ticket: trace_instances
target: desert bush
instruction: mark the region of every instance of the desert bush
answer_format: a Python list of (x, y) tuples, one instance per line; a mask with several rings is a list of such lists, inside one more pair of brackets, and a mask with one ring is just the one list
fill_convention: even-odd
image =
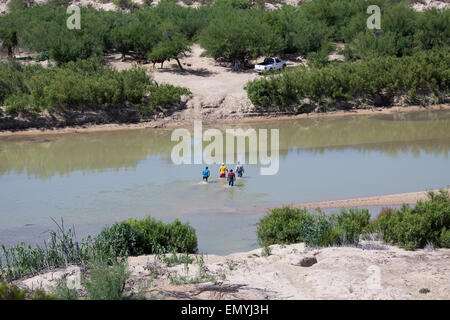
[(340, 240), (339, 235), (333, 225), (330, 217), (319, 211), (316, 215), (309, 213), (309, 218), (305, 220), (300, 225), (298, 229), (299, 234), (298, 237), (299, 241), (303, 242), (307, 245), (313, 247), (331, 246), (332, 245), (340, 244)]
[(445, 227), (441, 230), (441, 232), (439, 240), (440, 246), (444, 248), (450, 248), (450, 229), (449, 229)]
[(150, 89), (151, 96), (151, 100), (150, 104), (155, 107), (164, 107), (176, 104), (180, 102), (182, 95), (188, 95), (192, 93), (186, 88), (177, 87), (170, 84), (162, 84), (157, 87), (155, 86)]
[(277, 33), (273, 32), (268, 24), (263, 21), (263, 13), (259, 10), (240, 10), (224, 8), (199, 35), (200, 44), (206, 49), (207, 54), (217, 59), (222, 58), (231, 61), (239, 61), (243, 63), (250, 59), (256, 58), (262, 55), (268, 55), (275, 54), (282, 51), (282, 43), (280, 38)]
[(360, 235), (368, 229), (370, 224), (370, 216), (367, 209), (342, 209), (339, 213), (335, 213), (328, 215), (320, 211), (313, 213), (306, 211), (308, 210), (289, 207), (274, 208), (258, 222), (257, 235), (260, 245), (265, 246), (276, 244), (286, 244), (290, 243), (303, 242), (309, 246), (318, 247), (346, 244), (357, 244), (359, 240)]
[(333, 221), (340, 239), (341, 244), (354, 244), (358, 243), (360, 235), (367, 231), (370, 225), (370, 214), (368, 209), (357, 209), (351, 208), (347, 210), (343, 208), (338, 214), (334, 214), (330, 217)]
[(14, 285), (11, 285), (5, 282), (0, 281), (0, 300), (56, 300), (57, 297), (44, 291), (40, 289), (35, 290), (30, 292), (30, 290), (22, 289)]
[(69, 288), (67, 284), (67, 282), (65, 278), (64, 278), (57, 280), (56, 284), (51, 290), (52, 294), (58, 298), (58, 300), (78, 300), (78, 293), (76, 289), (74, 288)]
[(83, 276), (82, 280), (82, 284), (87, 293), (87, 298), (91, 300), (123, 300), (129, 298), (129, 290), (126, 289), (126, 281), (130, 275), (126, 263), (119, 263), (112, 265), (94, 265), (89, 269), (88, 276)]
[(37, 62), (44, 61), (49, 59), (49, 53), (46, 51), (42, 51), (44, 52), (40, 52), (35, 58), (36, 63)]
[(8, 4), (8, 9), (11, 11), (21, 10), (27, 8), (27, 0), (10, 0)]
[(131, 0), (113, 0), (113, 2), (118, 8), (123, 9), (132, 9), (136, 6), (135, 5)]
[(0, 300), (25, 300), (25, 296), (27, 291), (23, 289), (21, 289), (14, 285), (8, 285), (8, 283), (0, 281)]
[(329, 100), (340, 102), (345, 102), (356, 98), (371, 101), (376, 105), (376, 97), (385, 94), (402, 94), (411, 90), (420, 91), (441, 96), (450, 89), (450, 82), (448, 77), (450, 62), (450, 53), (448, 49), (425, 51), (410, 57), (395, 58), (391, 57), (374, 58), (364, 61), (334, 64), (321, 68), (309, 68), (302, 66), (286, 70), (282, 75), (256, 80), (247, 84), (246, 89), (249, 97), (255, 106), (256, 110), (270, 112), (270, 111), (301, 112), (302, 99), (307, 98), (318, 106), (324, 105)]
[(170, 223), (167, 224), (150, 217), (142, 219), (131, 219), (126, 222), (141, 234), (141, 241), (144, 253), (146, 254), (175, 252), (182, 253), (193, 253), (197, 252), (197, 239), (194, 228), (187, 223), (183, 224), (177, 219)]
[(166, 107), (179, 103), (182, 95), (190, 93), (187, 89), (164, 84), (159, 86), (147, 75), (144, 68), (136, 66), (128, 70), (118, 71), (102, 64), (101, 59), (92, 58), (87, 60), (80, 60), (76, 62), (70, 62), (60, 67), (22, 66), (13, 62), (6, 62), (0, 63), (0, 103), (6, 104), (6, 114), (14, 116), (19, 113), (39, 113), (45, 110), (51, 113), (63, 112), (69, 110), (100, 109), (115, 108), (125, 106), (132, 107), (138, 110), (150, 107), (146, 114), (154, 112), (158, 106), (163, 112)]
[(252, 7), (253, 6), (252, 1), (248, 0), (216, 0), (213, 2), (213, 6), (222, 6), (235, 9), (248, 9)]
[(380, 216), (373, 222), (375, 230), (382, 235), (383, 241), (401, 246), (408, 250), (412, 250), (425, 247), (427, 243), (432, 243), (436, 246), (441, 247), (449, 247), (449, 237), (448, 230), (450, 227), (450, 200), (448, 192), (444, 191), (437, 193), (429, 193), (429, 200), (417, 202), (413, 209), (408, 205), (403, 205), (399, 210), (391, 210)]
[(102, 262), (110, 264), (129, 256), (143, 254), (144, 250), (142, 240), (142, 235), (140, 231), (125, 222), (120, 222), (102, 230), (96, 238), (93, 244), (93, 250), (97, 253), (96, 258)]
[(272, 209), (268, 214), (261, 218), (257, 225), (257, 235), (258, 241), (261, 246), (268, 246), (274, 244), (285, 244), (299, 242), (299, 227), (303, 221), (308, 221), (310, 218), (307, 211), (302, 209), (293, 208), (286, 206), (285, 207)]

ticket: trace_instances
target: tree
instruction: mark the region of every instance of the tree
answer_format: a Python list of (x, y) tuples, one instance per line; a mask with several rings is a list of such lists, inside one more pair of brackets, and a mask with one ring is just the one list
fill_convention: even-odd
[(29, 7), (28, 2), (27, 0), (11, 0), (8, 4), (8, 9), (11, 11), (21, 10), (26, 8)]
[(184, 70), (181, 64), (179, 59), (187, 54), (190, 50), (188, 41), (184, 35), (178, 34), (171, 35), (166, 32), (163, 40), (158, 43), (148, 55), (148, 59), (162, 58), (169, 59), (175, 59), (180, 69)]
[(2, 47), (7, 49), (9, 58), (14, 56), (13, 52), (15, 47), (17, 47), (18, 43), (17, 31), (10, 29), (3, 29), (1, 30), (0, 31), (0, 39), (2, 42)]
[(110, 30), (110, 39), (112, 43), (112, 46), (116, 48), (122, 55), (122, 61), (126, 60), (125, 59), (125, 55), (130, 51), (134, 50), (135, 44), (135, 36), (137, 32), (137, 25), (133, 23), (130, 23), (129, 19), (124, 16), (122, 16), (114, 27)]
[(283, 40), (263, 19), (263, 12), (259, 10), (234, 10), (228, 9), (221, 12), (202, 32), (199, 37), (201, 45), (205, 48), (207, 53), (216, 59), (221, 58), (237, 63), (246, 63), (249, 59), (253, 59), (263, 55), (271, 55), (283, 52)]

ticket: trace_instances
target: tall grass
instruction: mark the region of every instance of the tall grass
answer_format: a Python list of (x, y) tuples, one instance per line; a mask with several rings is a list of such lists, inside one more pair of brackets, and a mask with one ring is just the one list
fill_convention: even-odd
[(123, 262), (126, 257), (133, 255), (176, 252), (183, 253), (195, 253), (197, 249), (197, 238), (194, 229), (187, 224), (183, 224), (177, 220), (168, 224), (149, 218), (141, 220), (134, 219), (126, 222), (117, 223), (110, 227), (104, 229), (95, 237), (87, 236), (80, 241), (76, 240), (75, 231), (71, 228), (66, 230), (62, 219), (59, 224), (54, 220), (58, 230), (50, 232), (50, 238), (43, 246), (37, 245), (33, 246), (22, 243), (8, 247), (2, 245), (0, 259), (0, 278), (11, 280), (32, 274), (36, 274), (44, 270), (48, 270), (75, 264), (87, 268), (88, 264), (101, 265), (114, 265)]
[(87, 237), (80, 242), (76, 241), (75, 236), (75, 231), (71, 228), (65, 230), (63, 219), (60, 224), (55, 221), (58, 228), (57, 232), (51, 231), (49, 240), (45, 242), (43, 246), (35, 245), (37, 246), (26, 245), (22, 242), (16, 245), (8, 247), (1, 245), (0, 265), (2, 269), (1, 276), (9, 280), (16, 279), (31, 274), (35, 274), (43, 270), (47, 270), (61, 267), (65, 267), (71, 264), (85, 265), (94, 254), (91, 237)]

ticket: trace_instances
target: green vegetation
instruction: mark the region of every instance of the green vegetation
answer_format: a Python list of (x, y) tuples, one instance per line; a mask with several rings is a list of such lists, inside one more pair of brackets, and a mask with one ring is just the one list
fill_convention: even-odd
[(257, 234), (260, 245), (265, 246), (276, 244), (284, 244), (300, 242), (304, 242), (309, 246), (317, 247), (350, 244), (358, 244), (360, 237), (375, 232), (384, 242), (394, 244), (403, 247), (408, 250), (423, 248), (429, 243), (442, 248), (449, 248), (450, 210), (450, 196), (445, 190), (438, 193), (429, 192), (429, 201), (419, 201), (414, 208), (404, 205), (399, 210), (389, 209), (384, 209), (377, 218), (371, 222), (369, 213), (367, 209), (343, 209), (337, 213), (326, 215), (321, 212), (311, 213), (306, 210), (288, 207), (276, 208), (271, 210), (269, 214), (262, 218), (258, 224)]
[(142, 236), (140, 232), (129, 224), (125, 222), (121, 222), (102, 230), (95, 239), (93, 246), (93, 250), (100, 256), (100, 260), (110, 264), (129, 256), (143, 254)]
[(187, 223), (183, 224), (177, 219), (170, 223), (166, 224), (149, 217), (139, 220), (135, 219), (130, 219), (127, 223), (141, 234), (142, 242), (142, 247), (143, 253), (148, 254), (173, 252), (186, 253), (197, 253), (197, 239), (194, 228)]
[(0, 256), (0, 278), (11, 280), (31, 274), (36, 274), (41, 271), (63, 267), (73, 264), (86, 267), (90, 264), (101, 265), (105, 264), (112, 265), (123, 262), (124, 258), (134, 255), (157, 253), (163, 254), (171, 252), (190, 253), (197, 253), (197, 241), (195, 230), (188, 223), (184, 224), (177, 220), (168, 224), (149, 218), (141, 220), (132, 219), (127, 222), (121, 222), (103, 230), (93, 240), (89, 235), (80, 242), (76, 241), (73, 230), (65, 230), (63, 222), (57, 224), (59, 232), (50, 232), (50, 240), (43, 246), (27, 246), (23, 243), (8, 248), (2, 245), (2, 256)]
[(20, 10), (27, 8), (27, 0), (11, 0), (10, 2), (9, 0), (8, 7), (9, 11), (13, 11)]
[(52, 290), (52, 294), (56, 296), (59, 300), (78, 300), (78, 293), (76, 289), (74, 288), (69, 288), (68, 286), (65, 278), (62, 278), (58, 280), (57, 281), (56, 287), (55, 285)]
[(170, 255), (165, 255), (162, 257), (162, 261), (169, 267), (174, 265), (183, 264), (191, 264), (194, 260), (193, 256), (192, 258), (188, 253), (181, 254), (177, 254), (174, 252)]
[(187, 89), (166, 85), (158, 86), (146, 73), (143, 67), (134, 67), (129, 70), (118, 71), (103, 64), (99, 59), (92, 58), (87, 60), (80, 60), (76, 62), (70, 62), (60, 67), (25, 66), (18, 63), (0, 63), (0, 103), (6, 105), (6, 114), (13, 115), (18, 113), (31, 114), (38, 114), (47, 110), (50, 114), (70, 110), (113, 110), (124, 106), (133, 107), (143, 113), (152, 113), (163, 110), (169, 106), (178, 103), (182, 94), (190, 94)]
[[(355, 100), (376, 105), (390, 105), (393, 95), (407, 94), (409, 99), (414, 102), (420, 92), (433, 95), (436, 103), (444, 101), (445, 95), (449, 91), (450, 83), (448, 75), (450, 71), (450, 52), (448, 48), (437, 51), (422, 52), (410, 57), (399, 58), (393, 57), (374, 58), (354, 63), (350, 62), (318, 68), (300, 67), (286, 71), (280, 76), (265, 78), (249, 83), (246, 88), (249, 97), (258, 110), (265, 111), (278, 111), (299, 113), (311, 111), (311, 104), (319, 106), (333, 108), (340, 103)], [(307, 102), (303, 102), (302, 98), (308, 98)]]
[(31, 292), (29, 290), (21, 289), (14, 285), (11, 285), (5, 282), (0, 281), (0, 300), (56, 300), (57, 298), (55, 295), (49, 294), (40, 289), (37, 289)]
[(50, 239), (46, 242), (44, 246), (27, 246), (23, 243), (9, 247), (1, 246), (2, 254), (0, 257), (0, 278), (12, 280), (31, 274), (36, 274), (43, 270), (56, 268), (73, 264), (77, 264), (82, 265), (86, 264), (92, 253), (91, 237), (88, 237), (81, 242), (75, 240), (73, 229), (64, 230), (64, 226), (62, 222), (58, 227), (58, 232), (50, 232)]
[[(448, 93), (450, 10), (417, 12), (408, 7), (410, 1), (375, 0), (371, 1), (327, 0), (313, 0), (296, 7), (286, 5), (278, 10), (262, 10), (261, 2), (256, 3), (246, 0), (203, 1), (206, 6), (195, 9), (178, 6), (174, 0), (163, 0), (155, 7), (136, 8), (130, 1), (115, 1), (120, 8), (132, 8), (131, 12), (99, 11), (92, 8), (80, 8), (84, 26), (79, 30), (70, 30), (64, 27), (67, 17), (63, 0), (28, 8), (23, 0), (13, 0), (10, 14), (0, 17), (0, 40), (12, 58), (16, 47), (40, 53), (35, 59), (40, 61), (48, 57), (62, 68), (50, 68), (26, 67), (18, 71), (15, 65), (4, 64), (0, 65), (0, 102), (7, 106), (6, 114), (26, 113), (94, 107), (99, 108), (122, 105), (134, 106), (138, 114), (143, 116), (163, 111), (166, 106), (180, 101), (180, 95), (188, 90), (165, 85), (158, 88), (139, 68), (128, 71), (116, 72), (104, 67), (78, 72), (80, 68), (73, 65), (90, 64), (78, 60), (101, 59), (104, 54), (115, 50), (122, 53), (122, 57), (175, 59), (182, 70), (181, 58), (187, 54), (192, 43), (199, 42), (206, 50), (206, 54), (217, 59), (249, 66), (250, 60), (262, 55), (278, 55), (294, 54), (308, 57), (308, 67), (295, 68), (269, 78), (255, 81), (247, 85), (248, 96), (259, 112), (287, 112), (291, 113), (319, 111), (364, 105), (386, 106), (392, 103), (393, 97), (405, 96), (405, 104), (427, 104), (444, 102)], [(382, 13), (382, 30), (369, 30), (366, 26), (367, 15), (366, 10), (369, 4), (380, 6)], [(346, 62), (340, 65), (328, 62), (328, 55), (336, 43), (343, 43)]]
[(326, 246), (344, 244), (353, 244), (358, 243), (359, 235), (368, 228), (370, 216), (367, 209), (351, 209), (347, 210), (343, 209), (338, 214), (327, 215), (319, 211), (316, 213), (311, 213), (304, 209), (293, 208), (289, 207), (273, 208), (269, 214), (262, 218), (258, 224), (257, 233), (259, 244), (265, 247), (274, 244), (286, 244), (300, 242), (304, 242), (308, 245), (313, 246)]
[[(448, 28), (450, 13), (446, 11), (429, 10), (423, 13), (416, 12), (408, 7), (409, 1), (376, 0), (372, 1), (326, 0), (314, 0), (297, 7), (284, 5), (280, 10), (267, 11), (247, 0), (222, 0), (197, 9), (181, 7), (172, 0), (163, 0), (155, 7), (134, 8), (130, 13), (97, 11), (91, 8), (80, 8), (84, 26), (79, 30), (61, 28), (67, 17), (64, 7), (53, 4), (26, 8), (22, 0), (14, 0), (13, 5), (17, 8), (0, 19), (0, 28), (16, 31), (20, 46), (34, 52), (48, 51), (51, 58), (59, 63), (83, 59), (115, 49), (124, 54), (136, 54), (142, 56), (155, 56), (162, 54), (175, 58), (186, 51), (188, 45), (198, 39), (212, 57), (230, 60), (238, 59), (242, 62), (258, 55), (297, 53), (305, 56), (322, 49), (329, 51), (329, 42), (342, 42), (346, 44), (345, 55), (351, 60), (383, 56), (405, 56), (420, 51), (449, 45), (450, 34)], [(378, 5), (383, 13), (382, 33), (366, 29), (367, 5)], [(129, 1), (116, 1), (120, 7), (129, 8), (133, 6)]]
[(106, 265), (95, 265), (90, 268), (87, 276), (83, 277), (82, 284), (87, 293), (87, 298), (91, 300), (122, 300), (130, 298), (129, 288), (126, 288), (126, 281), (130, 275), (130, 274), (125, 263), (121, 263), (110, 266)]
[(263, 22), (264, 16), (264, 12), (259, 10), (226, 10), (215, 17), (212, 21), (202, 32), (199, 37), (201, 46), (207, 49), (207, 54), (217, 59), (223, 58), (229, 61), (237, 61), (246, 62), (251, 59), (267, 54), (275, 54), (280, 52), (281, 42), (278, 34), (272, 31), (268, 24)]
[(284, 207), (280, 208), (275, 208), (271, 210), (269, 214), (263, 217), (258, 223), (257, 234), (260, 245), (266, 246), (273, 244), (285, 244), (298, 242), (299, 227), (301, 224), (302, 220), (306, 219), (307, 211), (300, 209), (295, 209), (288, 207)]
[[(195, 276), (189, 276), (189, 262), (187, 260), (184, 266), (185, 275), (181, 275), (176, 272), (169, 274), (170, 282), (171, 284), (176, 285), (195, 284), (207, 282), (215, 282), (217, 279), (217, 277), (207, 272), (207, 270), (204, 265), (204, 260), (203, 255), (198, 255), (200, 256), (196, 256), (196, 264), (198, 268), (197, 272), (196, 272)], [(223, 280), (225, 277), (223, 273), (221, 276)]]
[(385, 210), (374, 222), (374, 229), (382, 235), (384, 241), (396, 244), (409, 250), (425, 247), (427, 243), (431, 243), (437, 247), (450, 248), (450, 198), (448, 192), (441, 191), (440, 193), (429, 193), (430, 201), (418, 201), (414, 208), (404, 204), (399, 210)]

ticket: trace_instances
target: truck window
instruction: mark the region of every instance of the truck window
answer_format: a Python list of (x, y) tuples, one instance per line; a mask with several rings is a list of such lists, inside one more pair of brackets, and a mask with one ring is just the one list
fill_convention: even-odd
[(275, 61), (276, 59), (276, 63), (280, 63), (282, 61), (280, 59), (276, 58)]

